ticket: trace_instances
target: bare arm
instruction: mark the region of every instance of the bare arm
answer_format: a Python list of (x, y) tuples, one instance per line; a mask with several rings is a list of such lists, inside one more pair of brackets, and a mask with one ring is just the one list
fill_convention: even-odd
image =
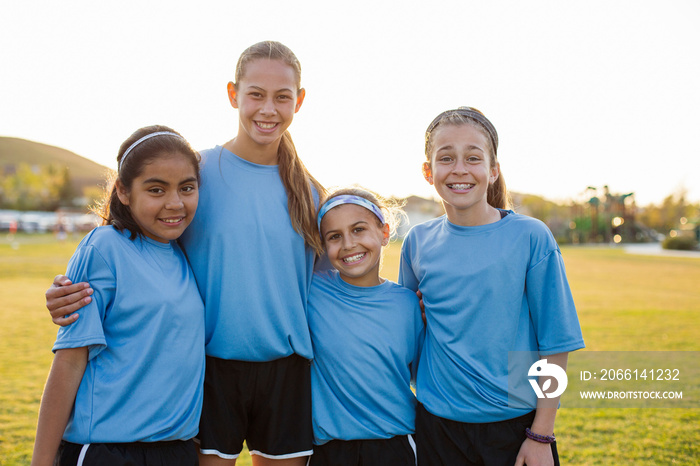
[(87, 346), (79, 348), (63, 349), (57, 351), (49, 374), (42, 398), (31, 466), (52, 466), (72, 410), (77, 392), (87, 364), (88, 350)]
[(46, 306), (50, 313), (53, 321), (56, 325), (65, 326), (73, 323), (78, 318), (78, 314), (73, 313), (87, 304), (92, 300), (91, 296), (93, 292), (88, 283), (84, 282), (74, 284), (65, 276), (61, 275), (57, 275), (54, 279), (52, 286), (45, 292), (46, 302)]
[[(526, 465), (531, 466), (549, 466), (553, 465), (553, 458), (550, 444), (542, 443), (527, 438), (523, 443), (520, 449), (515, 465), (520, 466)], [(555, 420), (560, 399), (560, 397), (554, 398), (539, 398), (537, 404), (536, 415), (530, 428), (532, 432), (540, 435), (549, 436), (553, 435)], [(561, 353), (547, 356), (547, 362), (551, 364), (555, 364), (566, 370), (568, 359), (568, 353)], [(541, 386), (543, 381), (539, 381)]]
[(419, 304), (421, 311), (421, 315), (423, 322), (424, 326), (427, 323), (426, 318), (425, 310), (422, 293), (419, 289), (416, 293), (419, 299)]

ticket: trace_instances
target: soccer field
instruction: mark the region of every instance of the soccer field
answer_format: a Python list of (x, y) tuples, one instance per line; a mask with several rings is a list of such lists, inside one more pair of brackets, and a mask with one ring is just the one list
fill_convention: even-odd
[[(700, 259), (633, 255), (616, 248), (567, 247), (562, 250), (588, 351), (700, 351)], [(40, 397), (52, 358), (51, 347), (57, 331), (45, 311), (44, 293), (54, 275), (62, 273), (78, 242), (76, 237), (61, 244), (50, 235), (18, 236), (12, 241), (0, 236), (0, 403), (0, 465), (29, 465)], [(562, 406), (557, 419), (556, 433), (563, 464), (612, 465), (628, 464), (643, 465), (696, 465), (700, 458), (700, 409), (646, 408), (573, 409)], [(395, 281), (397, 274), (399, 245), (393, 244), (386, 252), (382, 275)], [(245, 466), (250, 464), (249, 456), (243, 455), (237, 464)]]

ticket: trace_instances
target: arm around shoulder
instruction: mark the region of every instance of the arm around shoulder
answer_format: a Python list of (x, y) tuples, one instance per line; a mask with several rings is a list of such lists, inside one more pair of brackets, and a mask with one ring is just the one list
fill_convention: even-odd
[(49, 311), (55, 325), (66, 326), (76, 321), (79, 315), (74, 313), (87, 304), (91, 303), (93, 291), (89, 284), (85, 282), (73, 284), (69, 278), (63, 275), (57, 275), (54, 280), (51, 286), (45, 293), (46, 302), (46, 306)]

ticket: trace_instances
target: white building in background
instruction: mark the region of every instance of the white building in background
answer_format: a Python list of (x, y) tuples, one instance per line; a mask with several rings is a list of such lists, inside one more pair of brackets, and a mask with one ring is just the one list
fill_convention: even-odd
[(427, 199), (416, 196), (409, 196), (405, 201), (404, 210), (408, 218), (408, 223), (402, 222), (397, 228), (397, 234), (402, 239), (408, 232), (412, 226), (416, 225), (440, 216), (444, 214), (444, 210), (441, 203), (431, 199)]
[(41, 233), (65, 231), (66, 232), (82, 232), (91, 230), (100, 223), (100, 219), (96, 214), (82, 212), (58, 211), (54, 212), (30, 211), (0, 210), (0, 232), (9, 232), (14, 225), (18, 232), (31, 233)]

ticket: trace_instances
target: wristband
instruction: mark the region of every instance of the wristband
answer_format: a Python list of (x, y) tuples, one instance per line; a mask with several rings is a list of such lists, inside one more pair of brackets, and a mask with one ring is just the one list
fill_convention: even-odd
[(556, 441), (556, 439), (554, 435), (548, 436), (541, 435), (534, 433), (528, 428), (525, 429), (525, 430), (527, 438), (536, 441), (540, 443), (550, 444)]

